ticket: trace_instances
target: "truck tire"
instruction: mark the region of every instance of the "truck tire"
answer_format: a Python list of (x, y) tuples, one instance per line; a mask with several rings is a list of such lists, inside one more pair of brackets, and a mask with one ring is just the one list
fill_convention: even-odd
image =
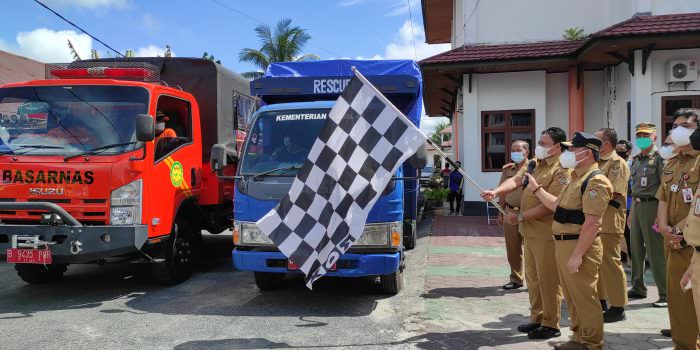
[(406, 250), (411, 250), (415, 248), (417, 243), (417, 234), (415, 229), (413, 225), (408, 222), (403, 222), (403, 245)]
[(403, 269), (399, 267), (399, 270), (391, 274), (387, 275), (380, 275), (380, 288), (383, 293), (391, 295), (397, 295), (403, 287)]
[(30, 284), (38, 284), (54, 282), (61, 280), (67, 268), (67, 264), (38, 265), (32, 264), (16, 264), (15, 269), (19, 277), (24, 281)]
[(260, 290), (266, 291), (269, 290), (275, 290), (279, 289), (284, 285), (285, 279), (285, 273), (255, 272), (254, 273), (254, 277), (256, 284)]
[(182, 218), (177, 218), (174, 223), (171, 233), (170, 238), (163, 247), (158, 257), (165, 261), (153, 263), (150, 266), (152, 277), (156, 283), (164, 285), (177, 285), (187, 280), (190, 276), (192, 272), (194, 253), (193, 241), (195, 234), (190, 223)]

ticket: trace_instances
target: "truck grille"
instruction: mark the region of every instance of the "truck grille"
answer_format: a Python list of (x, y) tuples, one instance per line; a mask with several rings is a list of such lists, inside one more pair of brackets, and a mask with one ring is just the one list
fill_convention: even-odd
[[(81, 199), (77, 200), (67, 199), (45, 199), (27, 198), (23, 199), (5, 198), (0, 198), (0, 202), (49, 202), (58, 204), (76, 219), (83, 224), (104, 225), (109, 223), (109, 205), (107, 199)], [(31, 224), (40, 223), (42, 214), (47, 213), (44, 211), (36, 211), (18, 210), (14, 211), (6, 210), (0, 212), (0, 219), (2, 223), (11, 224)]]

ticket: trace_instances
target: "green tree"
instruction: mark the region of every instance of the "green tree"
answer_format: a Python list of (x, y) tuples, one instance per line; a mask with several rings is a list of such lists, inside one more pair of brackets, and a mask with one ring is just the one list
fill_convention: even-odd
[(450, 122), (443, 122), (438, 124), (435, 128), (433, 133), (430, 137), (433, 142), (434, 143), (438, 146), (441, 146), (442, 142), (442, 138), (441, 131), (442, 131), (450, 126)]
[(215, 59), (214, 55), (207, 54), (209, 53), (205, 51), (202, 56), (203, 59), (208, 59), (213, 61), (217, 63), (217, 64), (221, 64), (221, 61)]
[(586, 35), (584, 29), (581, 27), (572, 27), (564, 30), (563, 38), (567, 40), (579, 40), (583, 39)]
[(239, 56), (240, 61), (252, 63), (260, 69), (259, 71), (241, 73), (245, 78), (254, 79), (261, 77), (265, 69), (273, 62), (303, 61), (318, 60), (318, 56), (314, 54), (302, 54), (305, 45), (311, 38), (307, 31), (300, 27), (291, 25), (291, 19), (285, 18), (278, 22), (274, 30), (267, 25), (258, 25), (255, 29), (255, 33), (261, 41), (261, 45), (260, 49), (245, 48), (240, 51)]

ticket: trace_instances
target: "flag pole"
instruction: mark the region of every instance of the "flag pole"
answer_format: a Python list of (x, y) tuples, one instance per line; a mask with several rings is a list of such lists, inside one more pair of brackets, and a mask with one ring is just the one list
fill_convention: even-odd
[[(473, 186), (480, 193), (485, 190), (462, 169), (463, 168), (457, 166), (455, 162), (445, 154), (439, 146), (438, 146), (421, 130), (416, 127), (423, 136), (428, 144), (434, 147), (443, 158), (462, 174), (462, 176), (468, 180), (467, 182)], [(408, 121), (408, 118), (381, 93), (372, 83), (353, 66), (351, 68), (355, 75), (368, 86), (375, 90), (378, 96), (386, 99), (387, 105), (394, 109), (395, 112), (400, 116), (404, 118)], [(506, 211), (493, 198), (490, 202), (501, 214), (506, 215)]]

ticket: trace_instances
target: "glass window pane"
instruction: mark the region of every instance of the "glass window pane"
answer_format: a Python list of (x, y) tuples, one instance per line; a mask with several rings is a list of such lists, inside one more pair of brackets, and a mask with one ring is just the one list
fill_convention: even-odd
[(484, 148), (485, 169), (500, 169), (504, 165), (506, 160), (505, 133), (501, 132), (497, 132), (493, 133), (485, 133), (483, 142)]
[(485, 115), (484, 113), (483, 123), (483, 127), (488, 127), (492, 128), (497, 127), (504, 127), (505, 125), (505, 114), (503, 113), (486, 113)]
[(691, 108), (692, 106), (692, 99), (688, 98), (689, 99), (669, 99), (665, 100), (665, 111), (667, 116), (672, 116), (678, 109), (683, 108)]
[(518, 127), (526, 127), (532, 125), (532, 113), (530, 112), (515, 112), (511, 114), (511, 126)]

